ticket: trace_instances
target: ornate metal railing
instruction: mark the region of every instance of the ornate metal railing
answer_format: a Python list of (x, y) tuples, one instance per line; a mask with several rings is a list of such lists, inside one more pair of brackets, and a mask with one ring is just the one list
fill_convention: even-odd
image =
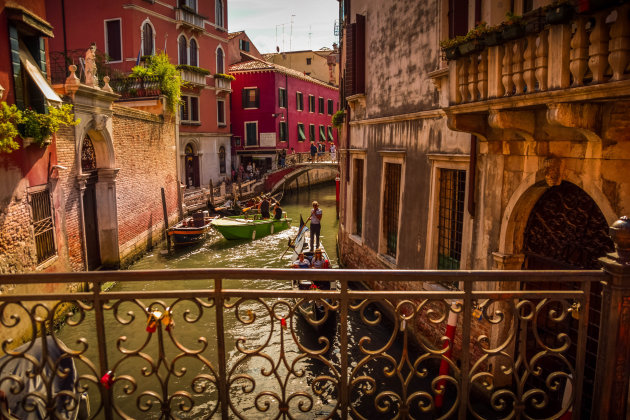
[[(374, 418), (556, 418), (569, 410), (580, 419), (581, 402), (592, 397), (583, 393), (584, 369), (591, 286), (610, 277), (601, 271), (562, 271), (556, 272), (488, 271), (480, 272), (410, 271), (198, 269), (190, 270), (103, 272), (0, 276), (0, 283), (13, 283), (16, 288), (40, 285), (41, 294), (0, 295), (0, 334), (5, 355), (0, 361), (0, 388), (10, 401), (20, 399), (23, 412), (41, 407), (44, 412), (75, 409), (81, 394), (88, 393), (91, 418), (209, 418), (215, 415), (225, 418)], [(293, 280), (332, 281), (339, 286), (336, 290), (293, 290)], [(28, 356), (32, 343), (17, 349), (10, 337), (21, 335), (39, 344), (41, 356)], [(300, 305), (317, 299), (322, 313), (316, 321), (300, 313)], [(65, 293), (45, 292), (62, 285), (86, 283), (85, 292)], [(23, 375), (6, 373), (12, 361), (26, 364)], [(443, 290), (439, 282), (459, 282), (460, 290)], [(58, 316), (67, 314), (66, 324), (59, 330), (52, 328)], [(72, 387), (61, 392), (54, 380), (66, 379)], [(37, 379), (43, 386), (27, 395), (25, 389)], [(381, 289), (370, 291), (355, 287), (358, 283)], [(73, 375), (67, 360), (73, 360), (77, 372)], [(103, 290), (108, 282), (118, 283), (112, 290)], [(34, 338), (46, 330), (49, 339)]]
[(142, 77), (126, 76), (128, 77), (114, 78), (110, 80), (110, 85), (116, 94), (120, 94), (123, 99), (143, 98), (159, 96), (161, 92), (161, 81), (159, 76), (146, 76)]

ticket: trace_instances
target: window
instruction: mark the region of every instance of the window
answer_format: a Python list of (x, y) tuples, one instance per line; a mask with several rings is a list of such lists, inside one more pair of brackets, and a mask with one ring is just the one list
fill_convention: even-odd
[(118, 62), (122, 61), (122, 48), (121, 23), (121, 19), (115, 19), (111, 20), (105, 20), (105, 49), (106, 53), (109, 57), (109, 62)]
[(303, 111), (303, 96), (302, 92), (296, 92), (296, 109), (299, 111)]
[(363, 208), (363, 196), (364, 174), (364, 159), (353, 158), (353, 175), (352, 180), (353, 184), (352, 201), (351, 205), (352, 205), (353, 218), (352, 223), (352, 231), (355, 235), (362, 236)]
[(220, 127), (226, 126), (225, 113), (225, 101), (221, 99), (217, 99), (217, 122)]
[(283, 121), (282, 121), (280, 122), (279, 123), (279, 137), (280, 141), (286, 142), (288, 139), (287, 127), (287, 123)]
[(192, 66), (198, 66), (198, 52), (197, 54), (198, 48), (197, 43), (195, 39), (191, 39), (190, 41), (189, 54), (189, 64)]
[(309, 112), (313, 113), (314, 111), (315, 113), (315, 98), (313, 95), (309, 95), (308, 100), (309, 98)]
[(222, 146), (219, 149), (219, 159), (220, 173), (225, 175), (226, 171), (226, 157), (225, 148), (226, 147)]
[(182, 104), (180, 110), (180, 118), (181, 122), (199, 122), (199, 97), (193, 96), (181, 96)]
[(279, 88), (278, 95), (279, 107), (283, 108), (287, 108), (287, 94), (286, 89), (282, 88)]
[(328, 115), (333, 115), (334, 111), (334, 104), (332, 99), (328, 99), (327, 103), (328, 105)]
[(325, 104), (324, 99), (323, 97), (319, 97), (318, 104), (318, 111), (320, 114), (324, 114), (325, 112)]
[(224, 73), (224, 55), (223, 50), (222, 48), (218, 48), (216, 52), (216, 73), (220, 73), (220, 74)]
[(178, 39), (179, 64), (188, 64), (187, 59), (187, 41), (184, 35), (181, 35)]
[(313, 142), (316, 140), (315, 133), (315, 126), (314, 124), (310, 124), (309, 127), (309, 140)]
[(250, 45), (249, 41), (248, 41), (241, 39), (239, 41), (239, 48), (244, 51), (249, 52), (250, 50)]
[(142, 25), (142, 45), (143, 55), (150, 55), (154, 54), (154, 33), (152, 25), (147, 21)]
[(184, 6), (190, 8), (192, 11), (197, 12), (197, 0), (181, 0), (179, 1), (179, 5), (180, 7)]
[(312, 59), (310, 58), (306, 58), (306, 63), (307, 65), (311, 65)]
[(37, 263), (39, 264), (56, 255), (56, 249), (54, 231), (54, 224), (52, 214), (52, 209), (49, 190), (46, 185), (43, 190), (29, 194), (29, 201), (31, 209), (37, 256)]
[(298, 126), (298, 141), (303, 142), (306, 138), (304, 128), (304, 124), (302, 123), (298, 123), (297, 128)]
[(259, 108), (259, 101), (258, 88), (244, 88), (242, 91), (242, 109), (253, 108)]
[(328, 141), (330, 142), (334, 142), (333, 128), (332, 126), (328, 126)]
[(459, 269), (461, 260), (464, 216), (465, 190), (466, 170), (460, 170), (439, 168), (439, 175), (438, 229), (438, 269)]
[(383, 253), (396, 260), (397, 256), (398, 231), (399, 223), (399, 208), (402, 165), (397, 163), (385, 162), (384, 171), (384, 186), (382, 212), (382, 236), (384, 244), (381, 248)]
[(256, 146), (258, 143), (258, 135), (257, 128), (258, 122), (245, 122), (245, 146)]
[(319, 128), (319, 141), (321, 142), (325, 142), (326, 140), (326, 136), (325, 127), (322, 125), (320, 125)]
[(223, 4), (222, 0), (215, 0), (215, 14), (216, 24), (217, 26), (222, 28), (225, 26), (224, 23), (224, 15)]

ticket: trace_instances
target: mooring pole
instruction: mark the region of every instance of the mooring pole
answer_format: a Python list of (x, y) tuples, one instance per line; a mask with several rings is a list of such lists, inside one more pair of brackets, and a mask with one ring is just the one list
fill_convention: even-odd
[(166, 237), (167, 247), (170, 251), (170, 237), (168, 234), (168, 227), (169, 229), (168, 221), (168, 217), (166, 201), (165, 192), (164, 188), (162, 186), (161, 191), (162, 202), (164, 221), (164, 233)]
[(214, 210), (214, 203), (213, 186), (213, 182), (211, 178), (209, 183), (210, 191), (210, 202)]

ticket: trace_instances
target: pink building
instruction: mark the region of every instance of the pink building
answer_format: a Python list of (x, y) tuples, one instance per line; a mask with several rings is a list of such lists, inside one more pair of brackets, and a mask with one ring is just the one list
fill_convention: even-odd
[[(183, 105), (180, 109), (178, 168), (180, 179), (189, 186), (207, 185), (211, 179), (216, 183), (230, 174), (230, 119), (229, 106), (230, 81), (213, 76), (226, 73), (227, 40), (227, 0), (213, 0), (209, 1), (189, 0), (138, 1), (116, 0), (90, 3), (88, 8), (83, 0), (46, 0), (48, 8), (48, 17), (55, 29), (56, 38), (50, 40), (50, 51), (74, 58), (77, 49), (81, 56), (91, 43), (96, 43), (98, 50), (108, 55), (107, 64), (119, 72), (129, 73), (141, 57), (165, 51), (169, 56), (172, 63), (181, 65), (182, 78), (189, 84), (182, 92)], [(65, 65), (60, 65), (61, 77), (65, 78)]]
[(311, 144), (322, 145), (327, 152), (333, 143), (337, 144), (337, 131), (331, 124), (332, 115), (338, 110), (338, 89), (295, 70), (251, 57), (250, 61), (245, 61), (231, 65), (228, 71), (237, 78), (232, 84), (233, 91), (232, 108), (232, 131), (234, 135), (233, 147), (237, 155), (237, 164), (254, 161), (258, 167), (266, 170), (275, 167), (279, 150), (286, 149), (288, 156), (293, 152), (309, 152)]

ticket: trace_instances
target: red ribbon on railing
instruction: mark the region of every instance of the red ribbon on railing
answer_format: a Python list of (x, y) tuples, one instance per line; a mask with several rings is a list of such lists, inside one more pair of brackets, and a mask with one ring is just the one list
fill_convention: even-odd
[(113, 384), (114, 379), (114, 375), (112, 371), (109, 371), (103, 375), (100, 380), (100, 382), (106, 389), (110, 389)]
[(288, 328), (287, 327), (286, 319), (283, 317), (280, 322), (281, 322), (281, 327), (284, 329)]

